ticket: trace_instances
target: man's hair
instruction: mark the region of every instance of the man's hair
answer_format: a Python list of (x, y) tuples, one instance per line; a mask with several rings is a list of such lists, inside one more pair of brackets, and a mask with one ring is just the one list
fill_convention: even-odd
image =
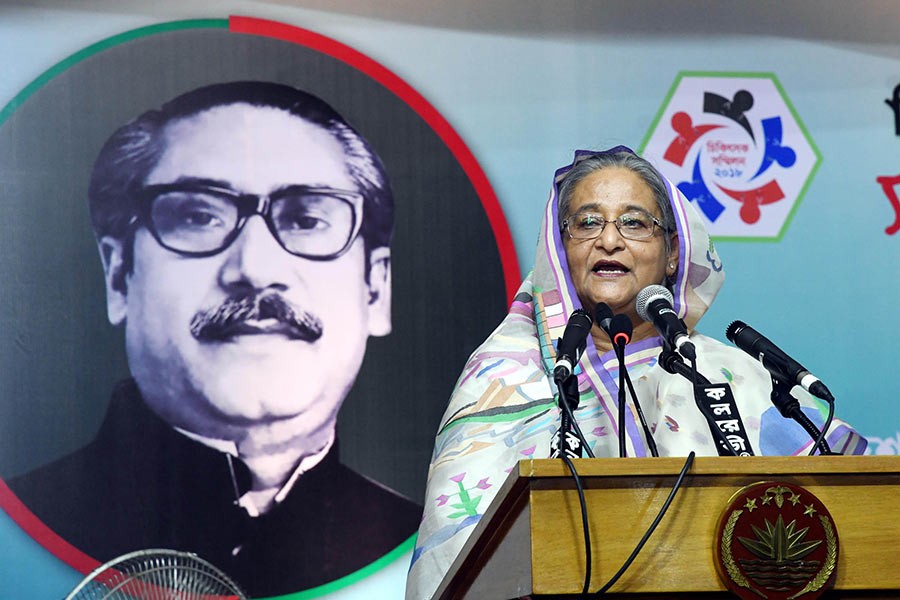
[[(592, 173), (607, 167), (622, 167), (630, 170), (640, 177), (650, 188), (662, 216), (661, 221), (667, 234), (676, 231), (674, 214), (663, 178), (650, 162), (623, 147), (618, 147), (610, 151), (595, 154), (581, 160), (569, 171), (564, 176), (558, 185), (558, 227), (562, 230), (575, 189), (580, 182)], [(671, 241), (669, 235), (664, 235), (666, 253), (671, 250)]]
[[(322, 128), (333, 136), (343, 149), (348, 170), (364, 199), (360, 234), (364, 241), (367, 258), (373, 248), (389, 246), (394, 222), (394, 205), (393, 194), (382, 162), (366, 140), (329, 105), (318, 97), (289, 86), (269, 82), (244, 81), (218, 84), (201, 87), (174, 98), (159, 109), (147, 111), (118, 129), (105, 143), (94, 164), (89, 189), (89, 204), (93, 230), (98, 241), (106, 235), (123, 241), (131, 232), (131, 220), (139, 213), (138, 198), (147, 176), (157, 164), (165, 149), (164, 130), (172, 122), (199, 114), (212, 108), (237, 104), (277, 109)], [(132, 249), (130, 241), (124, 250), (127, 271), (132, 267)]]

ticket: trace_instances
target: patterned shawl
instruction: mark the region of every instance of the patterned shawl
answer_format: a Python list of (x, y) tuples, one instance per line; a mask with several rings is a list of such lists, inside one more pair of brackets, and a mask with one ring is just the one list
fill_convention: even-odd
[[(543, 216), (534, 268), (522, 284), (504, 321), (470, 357), (460, 377), (438, 430), (425, 498), (425, 511), (412, 561), (407, 587), (407, 600), (429, 599), (512, 467), (521, 459), (548, 458), (550, 441), (559, 425), (559, 412), (552, 375), (555, 359), (555, 342), (561, 337), (570, 313), (581, 306), (569, 273), (557, 217), (557, 184), (574, 165), (597, 152), (577, 151), (573, 163), (556, 171), (553, 188)], [(760, 364), (740, 350), (694, 332), (698, 372), (714, 383), (730, 383), (751, 445), (757, 455), (795, 455), (807, 453), (813, 442), (799, 425), (782, 417), (770, 401), (771, 377)], [(665, 372), (657, 363), (663, 340), (656, 336), (630, 344), (625, 351), (627, 368), (661, 456), (717, 455), (706, 420), (696, 406), (691, 385), (684, 378)], [(725, 280), (722, 264), (698, 214), (674, 185), (665, 180), (680, 240), (677, 279), (672, 287), (675, 310), (692, 330), (708, 308)], [(618, 364), (613, 351), (600, 355), (590, 342), (575, 371), (579, 382), (580, 400), (575, 416), (596, 457), (618, 457)], [(826, 438), (834, 452), (862, 454), (867, 441), (836, 418)], [(629, 398), (625, 424), (627, 456), (649, 456), (639, 421)], [(805, 413), (820, 427), (828, 410), (825, 404), (796, 387), (792, 393), (799, 399)], [(632, 151), (620, 146), (606, 152)]]

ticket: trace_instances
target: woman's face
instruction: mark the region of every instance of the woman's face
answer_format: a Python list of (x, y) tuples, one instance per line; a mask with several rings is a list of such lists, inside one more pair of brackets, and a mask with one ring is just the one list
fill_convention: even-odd
[[(672, 235), (672, 250), (666, 254), (664, 231), (656, 226), (652, 238), (633, 240), (622, 237), (613, 221), (625, 214), (644, 213), (661, 221), (662, 217), (650, 187), (635, 172), (623, 167), (605, 167), (592, 173), (580, 181), (574, 189), (566, 217), (570, 222), (587, 214), (600, 216), (608, 223), (595, 239), (572, 239), (567, 230), (563, 232), (567, 261), (571, 277), (583, 306), (592, 313), (598, 302), (606, 302), (615, 314), (622, 313), (629, 315), (636, 329), (643, 323), (635, 310), (635, 298), (639, 291), (648, 285), (664, 283), (665, 277), (674, 274), (678, 263), (678, 235)], [(640, 339), (636, 330), (634, 339)]]

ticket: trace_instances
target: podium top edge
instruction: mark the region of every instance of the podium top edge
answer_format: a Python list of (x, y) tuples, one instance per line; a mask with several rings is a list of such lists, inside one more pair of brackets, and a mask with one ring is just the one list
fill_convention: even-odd
[[(696, 457), (688, 473), (692, 475), (757, 475), (767, 477), (775, 475), (852, 474), (900, 474), (900, 455), (864, 455), (860, 456), (808, 456)], [(683, 467), (687, 457), (661, 457), (657, 458), (601, 458), (573, 460), (573, 464), (580, 477), (620, 477), (654, 475), (677, 475)], [(520, 477), (533, 478), (572, 477), (563, 460), (553, 459), (520, 460), (514, 472)]]

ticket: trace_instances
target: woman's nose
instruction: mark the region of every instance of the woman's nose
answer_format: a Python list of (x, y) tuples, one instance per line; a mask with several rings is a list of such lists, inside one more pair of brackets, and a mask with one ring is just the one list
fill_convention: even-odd
[(615, 221), (607, 221), (604, 226), (600, 234), (595, 238), (594, 243), (596, 247), (600, 247), (606, 250), (612, 250), (624, 247), (624, 239), (621, 235), (616, 225)]

